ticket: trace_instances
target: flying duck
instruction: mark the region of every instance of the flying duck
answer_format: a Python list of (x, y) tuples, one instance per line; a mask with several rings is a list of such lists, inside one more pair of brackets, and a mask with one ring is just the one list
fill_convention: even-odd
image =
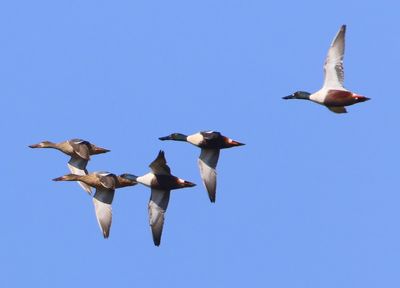
[(344, 59), (345, 38), (346, 26), (342, 25), (339, 31), (333, 41), (328, 51), (328, 54), (325, 61), (324, 68), (325, 75), (323, 87), (318, 91), (312, 94), (304, 91), (298, 91), (288, 96), (282, 98), (285, 99), (298, 99), (309, 100), (325, 106), (334, 113), (347, 113), (345, 106), (349, 106), (357, 103), (364, 102), (371, 99), (352, 92), (343, 87), (344, 78), (343, 57)]
[[(99, 147), (87, 141), (80, 139), (73, 139), (58, 143), (54, 143), (49, 141), (45, 141), (29, 146), (31, 148), (51, 148), (56, 149), (71, 157), (67, 165), (72, 173), (78, 175), (84, 175), (88, 174), (86, 168), (87, 164), (90, 159), (90, 155), (102, 154), (111, 151), (106, 149)], [(83, 189), (91, 195), (91, 187), (82, 182), (78, 182)]]
[(222, 149), (245, 145), (245, 144), (236, 141), (224, 136), (220, 132), (210, 131), (203, 131), (188, 136), (180, 133), (174, 133), (168, 136), (158, 138), (163, 141), (168, 140), (181, 141), (188, 142), (202, 149), (198, 161), (201, 177), (206, 188), (211, 202), (214, 203), (216, 199), (216, 168), (221, 148)]
[(153, 241), (156, 246), (159, 246), (160, 244), (164, 221), (164, 215), (168, 206), (171, 190), (195, 186), (195, 184), (172, 175), (169, 167), (166, 161), (165, 156), (163, 151), (160, 151), (157, 157), (149, 166), (151, 168), (151, 172), (139, 177), (131, 174), (123, 174), (122, 177), (144, 185), (151, 188), (151, 196), (148, 205), (149, 221), (152, 231)]
[(138, 182), (107, 172), (95, 172), (85, 175), (68, 174), (54, 179), (52, 181), (80, 181), (91, 187), (95, 188), (96, 190), (93, 200), (97, 220), (104, 238), (108, 238), (112, 221), (112, 208), (111, 206), (114, 196), (115, 189), (130, 186), (136, 185)]

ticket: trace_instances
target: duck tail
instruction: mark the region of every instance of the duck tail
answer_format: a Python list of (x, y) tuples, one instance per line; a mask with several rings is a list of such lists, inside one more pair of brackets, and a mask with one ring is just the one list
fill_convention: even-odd
[(101, 154), (106, 153), (112, 151), (101, 147), (100, 147), (93, 145), (92, 146), (92, 154)]

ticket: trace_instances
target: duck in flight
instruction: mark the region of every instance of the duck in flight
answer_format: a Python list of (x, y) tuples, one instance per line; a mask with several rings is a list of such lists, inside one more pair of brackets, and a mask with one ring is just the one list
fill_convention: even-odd
[(111, 173), (107, 172), (95, 172), (85, 175), (68, 174), (54, 179), (52, 181), (79, 181), (87, 185), (96, 189), (93, 199), (96, 217), (104, 238), (108, 238), (112, 221), (112, 206), (111, 206), (115, 193), (115, 189), (130, 186), (136, 185), (138, 182)]
[(139, 183), (151, 188), (151, 196), (148, 205), (149, 220), (152, 232), (153, 241), (156, 246), (160, 245), (161, 238), (164, 222), (164, 216), (169, 203), (170, 193), (171, 190), (195, 186), (195, 184), (173, 176), (165, 158), (164, 152), (160, 151), (157, 157), (149, 166), (151, 168), (151, 172), (139, 177), (131, 174), (124, 174), (120, 177)]
[(224, 136), (220, 132), (210, 131), (202, 131), (189, 136), (178, 133), (174, 133), (168, 136), (158, 138), (163, 141), (168, 140), (181, 141), (188, 142), (202, 149), (198, 161), (201, 177), (206, 188), (211, 202), (214, 203), (216, 199), (216, 168), (219, 157), (220, 151), (222, 149), (245, 145), (245, 144), (236, 141)]
[[(35, 144), (28, 146), (31, 148), (49, 148), (56, 149), (71, 157), (67, 165), (72, 173), (78, 175), (84, 175), (88, 174), (86, 167), (91, 155), (95, 155), (109, 152), (110, 150), (99, 147), (87, 141), (80, 139), (73, 139), (58, 143), (54, 143), (49, 141), (45, 141)], [(80, 181), (78, 182), (80, 185), (87, 193), (91, 194), (91, 190), (90, 186)]]
[(334, 113), (347, 113), (345, 106), (349, 106), (357, 103), (364, 102), (371, 99), (352, 92), (343, 87), (344, 78), (343, 57), (344, 59), (345, 38), (346, 26), (342, 25), (339, 31), (333, 41), (328, 51), (324, 66), (324, 71), (325, 75), (323, 87), (318, 91), (312, 94), (304, 91), (298, 91), (288, 96), (282, 98), (285, 99), (298, 99), (309, 100), (325, 106)]

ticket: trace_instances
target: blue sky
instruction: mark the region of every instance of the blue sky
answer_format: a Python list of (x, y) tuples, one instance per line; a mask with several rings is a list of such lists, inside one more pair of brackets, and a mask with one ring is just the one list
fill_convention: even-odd
[[(398, 168), (399, 158), (397, 68), (400, 64), (399, 1), (337, 1), (333, 4), (315, 1), (40, 1), (3, 1), (0, 5), (0, 91), (3, 107), (0, 119), (3, 141), (2, 230), (0, 240), (0, 287), (9, 287), (272, 287), (279, 288), (400, 287), (400, 202)], [(194, 188), (173, 192), (167, 213), (162, 242), (159, 248), (153, 246), (147, 215), (148, 189), (140, 186), (118, 190), (113, 205), (114, 213), (110, 239), (104, 240), (97, 225), (90, 198), (74, 183), (57, 183), (49, 180), (67, 173), (67, 157), (56, 151), (30, 149), (26, 146), (44, 140), (60, 141), (79, 137), (110, 149), (111, 153), (93, 157), (88, 170), (106, 170), (116, 173), (144, 174), (160, 149), (164, 150), (173, 174), (199, 184)], [(345, 61), (345, 87), (373, 99), (350, 108), (347, 115), (336, 115), (321, 106), (303, 101), (284, 101), (280, 98), (297, 90), (316, 91), (322, 84), (322, 65), (330, 44), (341, 24), (348, 24)], [(200, 179), (197, 165), (198, 149), (185, 143), (161, 142), (157, 138), (173, 132), (191, 133), (209, 129), (216, 130), (248, 145), (222, 151), (218, 167), (217, 204), (211, 205)]]

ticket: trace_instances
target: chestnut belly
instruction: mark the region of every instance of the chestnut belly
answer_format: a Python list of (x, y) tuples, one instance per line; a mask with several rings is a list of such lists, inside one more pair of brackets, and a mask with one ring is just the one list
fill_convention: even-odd
[(358, 102), (357, 101), (353, 96), (353, 93), (349, 91), (337, 90), (329, 90), (326, 97), (324, 101), (325, 106), (335, 107), (339, 107), (352, 105)]

